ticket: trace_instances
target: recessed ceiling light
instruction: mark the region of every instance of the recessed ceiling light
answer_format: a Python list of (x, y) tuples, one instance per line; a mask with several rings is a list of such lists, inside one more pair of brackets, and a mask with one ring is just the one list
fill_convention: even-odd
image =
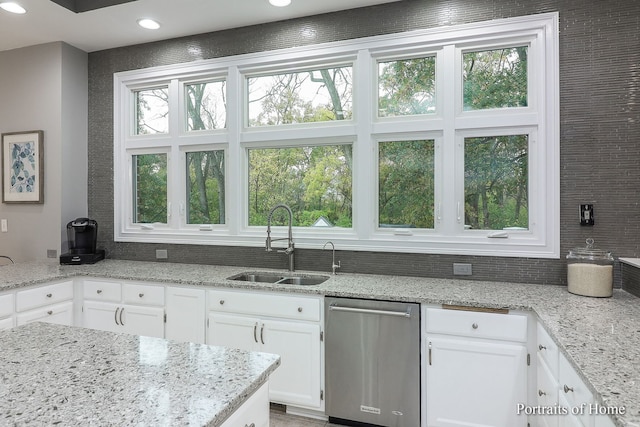
[(137, 21), (138, 25), (146, 29), (150, 29), (153, 30), (158, 29), (160, 28), (160, 24), (156, 21), (152, 19), (144, 18), (145, 19), (140, 19)]
[(274, 6), (279, 7), (284, 7), (290, 5), (291, 1), (292, 0), (269, 0), (269, 3)]
[(0, 8), (1, 8), (9, 12), (17, 14), (22, 14), (26, 13), (26, 10), (21, 6), (17, 3), (13, 2), (4, 2), (0, 3)]

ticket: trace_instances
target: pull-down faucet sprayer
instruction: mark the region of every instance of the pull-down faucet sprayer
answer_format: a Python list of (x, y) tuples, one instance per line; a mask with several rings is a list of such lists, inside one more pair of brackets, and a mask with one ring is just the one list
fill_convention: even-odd
[[(267, 236), (265, 246), (267, 252), (272, 252), (272, 242), (280, 240), (288, 240), (288, 247), (285, 249), (280, 249), (276, 251), (278, 252), (287, 254), (289, 258), (289, 271), (294, 272), (294, 244), (292, 234), (292, 227), (293, 215), (291, 210), (286, 204), (278, 204), (271, 209), (268, 215), (267, 222)], [(271, 239), (271, 224), (273, 213), (280, 208), (285, 209), (288, 213), (288, 238), (283, 238)]]

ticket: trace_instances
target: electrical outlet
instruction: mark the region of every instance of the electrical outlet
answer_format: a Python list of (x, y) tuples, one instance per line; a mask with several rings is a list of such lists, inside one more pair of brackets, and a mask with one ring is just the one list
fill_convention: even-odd
[(456, 275), (468, 275), (468, 276), (472, 275), (472, 264), (468, 263), (453, 263), (453, 274)]
[(581, 204), (579, 209), (580, 215), (580, 225), (585, 226), (594, 226), (594, 208), (593, 204)]
[(157, 249), (156, 252), (156, 259), (168, 259), (168, 250), (164, 249)]
[(6, 233), (8, 230), (8, 224), (7, 219), (3, 219), (1, 220), (0, 221), (0, 228), (1, 232), (2, 232)]
[(47, 249), (47, 258), (56, 258), (58, 257), (57, 252), (57, 250), (53, 249)]

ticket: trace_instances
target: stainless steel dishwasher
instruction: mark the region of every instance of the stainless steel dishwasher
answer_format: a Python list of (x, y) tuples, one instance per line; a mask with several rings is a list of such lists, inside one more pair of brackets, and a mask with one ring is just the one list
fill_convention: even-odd
[(325, 333), (326, 413), (331, 421), (344, 424), (361, 425), (366, 424), (389, 427), (415, 427), (420, 425), (420, 315), (419, 304), (396, 302), (327, 297), (325, 301)]

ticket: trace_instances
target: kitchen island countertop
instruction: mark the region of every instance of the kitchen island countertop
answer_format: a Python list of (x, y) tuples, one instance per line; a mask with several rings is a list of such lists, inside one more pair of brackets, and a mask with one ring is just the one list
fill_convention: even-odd
[(247, 271), (265, 271), (269, 269), (153, 262), (106, 260), (93, 265), (65, 266), (45, 262), (17, 264), (3, 267), (0, 276), (0, 291), (68, 278), (84, 276), (202, 286), (206, 286), (319, 295), (417, 302), (425, 304), (449, 304), (531, 311), (535, 313), (561, 349), (594, 393), (597, 403), (616, 409), (624, 408), (624, 414), (612, 416), (618, 426), (640, 426), (640, 299), (622, 290), (615, 289), (612, 298), (589, 298), (568, 293), (566, 286), (543, 285), (414, 277), (355, 274), (339, 274), (332, 277), (329, 273), (299, 272), (295, 274), (322, 274), (330, 277), (323, 284), (310, 286), (256, 283), (227, 280), (230, 276)]
[(172, 425), (218, 426), (246, 400), (257, 388), (268, 380), (268, 376), (280, 363), (280, 356), (264, 353), (248, 352), (201, 344), (179, 343), (157, 338), (144, 337), (36, 322), (0, 332), (0, 418), (3, 425), (145, 425), (149, 426)]

